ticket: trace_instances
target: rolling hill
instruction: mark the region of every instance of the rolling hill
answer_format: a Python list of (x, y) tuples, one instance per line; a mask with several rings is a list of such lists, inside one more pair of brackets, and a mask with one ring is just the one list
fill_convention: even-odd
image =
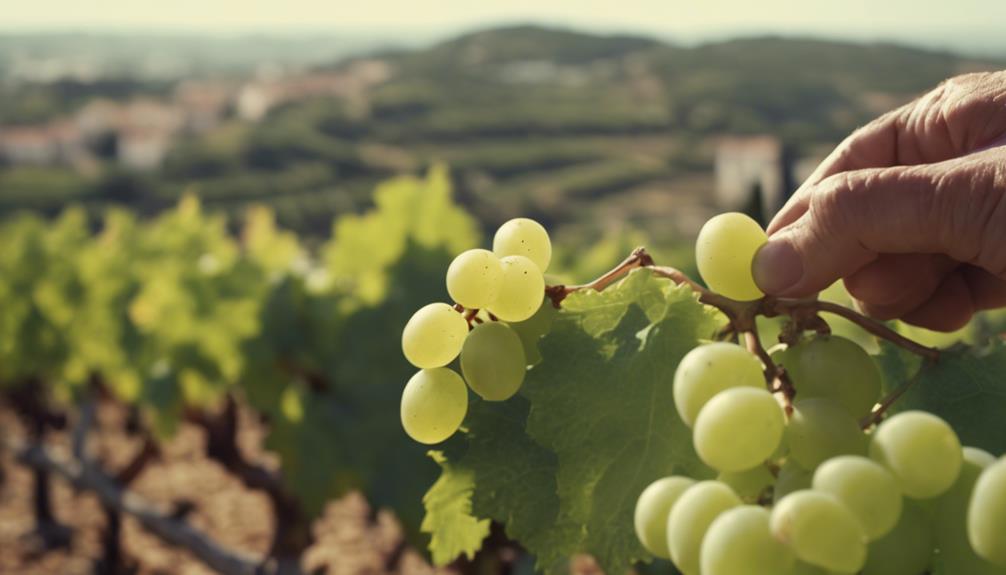
[(304, 232), (326, 232), (333, 214), (366, 206), (373, 183), (393, 173), (418, 170), (440, 160), (451, 165), (460, 198), (490, 227), (517, 213), (531, 214), (551, 224), (590, 233), (625, 224), (672, 240), (709, 211), (714, 146), (720, 136), (765, 135), (777, 139), (799, 156), (811, 156), (878, 114), (960, 72), (1002, 68), (1006, 62), (889, 44), (861, 44), (809, 39), (768, 37), (739, 39), (688, 47), (635, 36), (605, 36), (532, 25), (481, 30), (421, 49), (377, 52), (323, 64), (304, 75), (338, 73), (364, 61), (378, 61), (391, 72), (386, 80), (350, 97), (308, 97), (287, 101), (256, 123), (230, 118), (212, 133), (177, 143), (161, 170), (137, 175), (108, 170), (74, 184), (61, 176), (58, 190), (33, 190), (55, 180), (0, 167), (0, 211), (23, 207), (22, 199), (47, 212), (76, 197), (97, 208), (110, 202), (133, 202), (149, 210), (169, 203), (184, 190), (196, 189), (210, 205), (237, 212), (250, 200), (274, 204), (283, 222)]

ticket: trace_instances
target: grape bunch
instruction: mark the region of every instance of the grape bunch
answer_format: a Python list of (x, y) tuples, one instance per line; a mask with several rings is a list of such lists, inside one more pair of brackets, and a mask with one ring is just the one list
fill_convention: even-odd
[[(939, 417), (922, 411), (904, 411), (864, 431), (859, 421), (874, 411), (881, 392), (881, 372), (865, 350), (844, 337), (818, 335), (774, 351), (772, 361), (783, 367), (792, 384), (794, 401), (788, 407), (782, 391), (766, 384), (765, 368), (757, 356), (734, 343), (718, 342), (698, 346), (681, 359), (673, 380), (673, 400), (680, 419), (691, 429), (694, 448), (700, 459), (719, 474), (715, 479), (699, 481), (677, 475), (658, 479), (641, 492), (635, 508), (635, 531), (642, 545), (655, 556), (671, 560), (684, 575), (805, 575), (818, 574), (921, 575), (935, 568), (948, 575), (1006, 575), (1006, 457), (998, 461), (980, 449), (962, 446), (954, 430)], [(740, 214), (724, 214), (710, 220), (699, 234), (697, 258), (701, 275), (711, 288), (739, 301), (761, 298), (751, 274), (751, 261), (766, 237), (756, 222)]]
[[(869, 431), (861, 430), (857, 416), (870, 413), (879, 393), (879, 372), (866, 352), (844, 339), (829, 335), (798, 343), (780, 354), (791, 367), (797, 398), (788, 414), (779, 397), (767, 389), (761, 364), (755, 355), (732, 343), (710, 343), (693, 349), (680, 363), (673, 382), (674, 405), (683, 422), (692, 429), (693, 446), (701, 460), (720, 474), (713, 480), (699, 481), (679, 476), (661, 478), (642, 491), (635, 508), (635, 529), (642, 544), (654, 555), (672, 560), (684, 575), (810, 574), (921, 575), (938, 563), (947, 574), (1006, 574), (1006, 457), (996, 463), (993, 456), (976, 448), (962, 447), (954, 430), (938, 416), (918, 411), (900, 412)], [(841, 384), (826, 388), (820, 382), (840, 378)], [(860, 407), (869, 399), (866, 411), (850, 411), (850, 406)], [(841, 361), (845, 367), (837, 374), (832, 367)]]
[[(522, 385), (534, 344), (525, 340), (542, 336), (546, 329), (537, 318), (546, 314), (544, 273), (550, 262), (552, 249), (547, 230), (531, 219), (517, 218), (504, 223), (495, 234), (492, 251), (474, 248), (458, 255), (449, 266), (446, 277), (447, 292), (457, 305), (431, 303), (418, 310), (407, 323), (402, 334), (403, 353), (410, 363), (421, 370), (406, 383), (401, 402), (401, 421), (407, 434), (420, 443), (433, 444), (446, 440), (459, 428), (467, 413), (469, 388), (486, 401), (503, 401), (514, 395)], [(533, 324), (519, 332), (511, 326), (520, 323)], [(459, 357), (460, 373), (448, 366)]]

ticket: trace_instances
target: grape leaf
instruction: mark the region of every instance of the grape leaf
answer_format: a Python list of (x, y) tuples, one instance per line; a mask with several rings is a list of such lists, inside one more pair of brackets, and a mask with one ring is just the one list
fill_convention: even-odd
[(885, 394), (890, 393), (910, 380), (916, 375), (922, 365), (921, 357), (881, 338), (877, 340), (881, 353), (873, 356), (883, 376), (883, 389)]
[(544, 361), (531, 371), (522, 391), (532, 404), (528, 425), (529, 436), (558, 455), (557, 481), (560, 509), (554, 532), (566, 537), (539, 556), (539, 567), (554, 569), (564, 558), (581, 551), (593, 554), (606, 572), (623, 572), (635, 561), (649, 557), (637, 540), (631, 524), (637, 495), (653, 480), (676, 472), (701, 477), (709, 473), (694, 453), (690, 432), (680, 420), (673, 405), (672, 388), (673, 375), (680, 358), (716, 329), (715, 315), (699, 304), (690, 288), (679, 287), (644, 270), (636, 270), (618, 285), (601, 293), (574, 294), (541, 345)]
[(508, 536), (519, 541), (536, 541), (547, 537), (554, 525), (559, 505), (555, 478), (557, 462), (554, 454), (534, 442), (524, 431), (530, 406), (525, 398), (518, 396), (506, 402), (474, 401), (471, 407), (471, 414), (467, 421), (469, 448), (461, 463), (474, 471), (476, 488), (473, 498), (473, 508), (477, 516), (491, 518), (505, 525)]
[(540, 341), (543, 361), (530, 370), (520, 396), (504, 404), (475, 403), (467, 420), (468, 448), (457, 464), (474, 472), (474, 515), (493, 518), (506, 524), (507, 533), (537, 556), (538, 568), (548, 572), (563, 571), (568, 557), (581, 552), (593, 553), (606, 572), (624, 572), (634, 561), (650, 558), (635, 537), (632, 525), (633, 508), (641, 490), (656, 478), (677, 472), (707, 478), (711, 472), (699, 462), (691, 443), (691, 433), (679, 419), (672, 403), (672, 376), (681, 357), (716, 329), (716, 315), (699, 303), (689, 288), (680, 288), (646, 270), (638, 270), (605, 291), (571, 294), (556, 318), (551, 332)]
[(648, 272), (635, 271), (618, 284), (616, 289), (610, 289), (600, 292), (589, 290), (574, 293), (563, 302), (563, 310), (579, 315), (577, 320), (584, 331), (591, 336), (598, 336), (615, 328), (631, 306), (635, 305), (642, 309), (650, 321), (658, 321), (666, 312), (667, 298), (666, 289), (671, 283), (667, 280), (658, 281)]
[(430, 455), (441, 467), (443, 472), (423, 498), (426, 514), (421, 526), (422, 531), (431, 534), (430, 548), (434, 564), (444, 565), (460, 555), (473, 558), (489, 531), (489, 519), (480, 520), (472, 515), (472, 494), (475, 483), (473, 470), (453, 465), (440, 451), (431, 451)]
[[(469, 517), (487, 518), (503, 523), (508, 537), (524, 542), (534, 542), (537, 546), (530, 551), (545, 549), (558, 512), (558, 499), (555, 481), (556, 461), (554, 454), (538, 445), (524, 431), (530, 406), (525, 398), (518, 396), (504, 402), (490, 402), (474, 398), (464, 424), (466, 445), (460, 448), (453, 440), (438, 456), (450, 461), (449, 465), (442, 464), (441, 478), (428, 493), (427, 499), (442, 482), (471, 484), (471, 504), (456, 516), (458, 522), (472, 527)], [(429, 525), (433, 538), (431, 548), (435, 565), (443, 565), (454, 559), (458, 552), (443, 541), (462, 536), (452, 533), (439, 534), (440, 530), (453, 531), (454, 525), (445, 521), (438, 525)], [(466, 537), (485, 537), (479, 528)]]
[(998, 341), (981, 348), (959, 347), (943, 351), (940, 360), (934, 364), (924, 364), (918, 375), (918, 380), (895, 404), (896, 410), (921, 409), (943, 417), (956, 430), (963, 444), (982, 448), (996, 455), (1006, 454), (1006, 420), (1002, 417), (1006, 410), (1006, 344)]

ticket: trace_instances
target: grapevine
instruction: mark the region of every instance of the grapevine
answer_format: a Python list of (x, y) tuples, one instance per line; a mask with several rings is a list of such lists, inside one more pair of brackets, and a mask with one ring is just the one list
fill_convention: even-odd
[[(678, 365), (671, 381), (653, 382), (649, 408), (675, 409), (677, 439), (690, 429), (691, 445), (672, 451), (671, 467), (685, 471), (658, 477), (639, 487), (606, 487), (624, 497), (634, 492), (633, 524), (638, 544), (651, 556), (670, 560), (685, 575), (734, 575), (794, 573), (886, 574), (900, 547), (914, 553), (903, 559), (907, 575), (935, 572), (955, 575), (970, 564), (990, 573), (1006, 572), (1001, 536), (1006, 509), (1002, 464), (977, 447), (964, 447), (955, 429), (940, 417), (920, 410), (897, 409), (898, 400), (910, 393), (926, 371), (946, 363), (945, 352), (919, 343), (850, 308), (817, 299), (785, 299), (763, 296), (751, 277), (751, 260), (766, 238), (758, 225), (741, 214), (724, 214), (710, 220), (699, 234), (696, 251), (704, 286), (676, 268), (658, 265), (644, 248), (637, 248), (613, 269), (587, 284), (545, 286), (542, 308), (564, 309), (571, 298), (579, 297), (561, 318), (589, 313), (607, 290), (632, 291), (605, 301), (620, 309), (599, 328), (581, 317), (574, 328), (603, 339), (623, 321), (634, 304), (653, 322), (636, 335), (645, 343), (649, 330), (663, 327), (657, 298), (687, 298), (726, 322), (698, 337), (687, 353), (666, 362)], [(554, 523), (563, 526), (563, 451), (578, 449), (556, 426), (544, 421), (561, 391), (523, 380), (544, 371), (554, 378), (559, 370), (572, 381), (585, 372), (566, 356), (548, 369), (548, 330), (539, 331), (521, 358), (511, 340), (484, 341), (489, 329), (509, 334), (523, 330), (531, 295), (542, 293), (537, 273), (547, 270), (548, 237), (525, 221), (504, 223), (494, 251), (473, 250), (457, 257), (447, 277), (450, 295), (463, 292), (457, 285), (477, 286), (478, 308), (436, 303), (474, 331), (447, 331), (429, 319), (421, 336), (407, 328), (402, 342), (408, 358), (411, 345), (431, 350), (456, 333), (462, 338), (432, 366), (413, 360), (422, 375), (437, 370), (452, 374), (451, 392), (463, 403), (463, 381), (483, 400), (466, 407), (467, 417), (448, 416), (434, 393), (418, 398), (407, 386), (402, 405), (403, 426), (414, 439), (436, 445), (460, 430), (468, 451), (451, 460), (451, 445), (435, 453), (446, 478), (468, 463), (467, 486), (473, 505), (464, 513), (508, 522), (508, 533), (538, 554), (538, 567), (550, 572), (560, 564), (562, 545), (548, 539), (513, 508), (533, 517), (523, 490), (487, 476), (504, 464), (484, 449), (500, 441), (541, 467), (539, 480), (554, 472), (560, 493)], [(839, 316), (886, 343), (886, 353), (917, 365), (917, 373), (892, 387), (874, 358), (853, 341), (831, 333), (825, 315)], [(582, 524), (587, 531), (563, 550), (595, 553), (604, 568), (618, 568), (620, 561), (646, 558), (628, 550), (633, 543), (593, 540), (591, 510), (568, 525)], [(518, 257), (517, 247), (528, 250), (520, 269), (535, 280), (509, 285), (497, 274), (496, 260)], [(943, 531), (912, 521), (918, 500), (948, 507)], [(779, 345), (768, 350), (762, 341), (757, 318), (785, 318)], [(451, 528), (432, 528), (434, 552), (442, 551)], [(508, 380), (505, 392), (485, 393), (480, 380)], [(517, 422), (503, 429), (486, 427), (497, 412)], [(434, 437), (415, 427), (422, 417), (441, 426)], [(481, 537), (475, 528), (467, 547), (446, 547), (451, 552), (469, 553)], [(518, 433), (526, 424), (528, 435), (509, 440), (493, 439), (492, 434)], [(460, 352), (461, 375), (450, 369)], [(535, 357), (536, 346), (545, 345), (544, 360)], [(582, 483), (588, 491), (602, 489), (597, 483)], [(481, 306), (508, 312), (482, 314)], [(512, 366), (529, 366), (526, 378)], [(465, 358), (468, 342), (479, 350)], [(441, 511), (427, 504), (428, 517)], [(424, 321), (422, 309), (410, 322)], [(482, 482), (494, 485), (483, 494)]]
[[(96, 236), (79, 210), (70, 210), (51, 225), (28, 217), (0, 226), (0, 394), (22, 422), (0, 440), (3, 459), (29, 467), (34, 485), (32, 540), (44, 551), (68, 546), (77, 527), (60, 523), (48, 486), (61, 480), (99, 495), (104, 522), (95, 570), (128, 570), (132, 559), (120, 540), (126, 517), (221, 572), (299, 573), (316, 542), (312, 523), (329, 500), (357, 488), (377, 507), (394, 508), (408, 536), (385, 559), (393, 571), (409, 545), (428, 545), (434, 563), (474, 568), (518, 568), (529, 555), (542, 572), (559, 573), (588, 553), (609, 574), (658, 558), (670, 558), (682, 572), (730, 573), (754, 564), (772, 573), (850, 572), (891, 575), (1000, 574), (1003, 490), (1001, 415), (1005, 409), (1006, 344), (1000, 341), (938, 350), (903, 336), (901, 330), (829, 301), (751, 297), (743, 257), (716, 262), (717, 253), (753, 254), (757, 248), (730, 251), (731, 239), (702, 234), (712, 247), (699, 256), (702, 283), (638, 248), (612, 269), (586, 284), (561, 283), (551, 277), (552, 245), (545, 228), (525, 218), (504, 225), (489, 246), (478, 247), (475, 223), (451, 203), (445, 174), (435, 169), (427, 179), (398, 179), (378, 189), (374, 211), (341, 219), (321, 251), (311, 254), (261, 210), (250, 212), (239, 242), (229, 236), (224, 219), (204, 213), (194, 197), (143, 226), (127, 213), (111, 212)], [(250, 490), (258, 491), (274, 516), (267, 544), (257, 555), (219, 545), (189, 522), (190, 501), (142, 501), (132, 483), (162, 456), (159, 446), (182, 425), (204, 437), (204, 455)], [(117, 466), (97, 457), (96, 406), (123, 411), (122, 430), (138, 448)], [(278, 468), (239, 441), (244, 424), (258, 422), (264, 448), (278, 456)], [(759, 245), (763, 238), (747, 219), (716, 219), (721, 234), (743, 225), (742, 239)], [(744, 280), (745, 292), (724, 289), (715, 277)], [(779, 345), (762, 329), (767, 318), (779, 323)], [(876, 335), (880, 345), (867, 354), (861, 334)]]
[[(478, 236), (473, 221), (453, 202), (446, 172), (437, 166), (425, 177), (399, 177), (382, 184), (375, 195), (375, 207), (362, 214), (349, 214), (334, 222), (332, 238), (314, 250), (307, 250), (295, 235), (278, 227), (270, 209), (250, 207), (237, 237), (223, 215), (205, 211), (196, 196), (186, 196), (176, 207), (148, 220), (114, 208), (100, 217), (72, 207), (52, 221), (25, 214), (0, 224), (0, 418), (0, 487), (26, 506), (24, 543), (11, 550), (26, 568), (52, 550), (73, 548), (95, 528), (59, 508), (65, 500), (52, 492), (62, 483), (70, 483), (74, 494), (95, 494), (102, 520), (95, 536), (101, 548), (91, 558), (94, 572), (125, 573), (148, 568), (142, 548), (135, 556), (126, 541), (131, 523), (189, 554), (178, 570), (190, 569), (192, 559), (223, 573), (304, 573), (320, 569), (312, 551), (325, 543), (316, 526), (328, 503), (350, 492), (363, 492), (373, 509), (394, 508), (402, 534), (394, 547), (378, 551), (388, 571), (394, 571), (420, 539), (422, 489), (436, 477), (437, 466), (383, 414), (398, 403), (399, 379), (408, 375), (406, 362), (377, 357), (398, 341), (402, 314), (429, 297), (428, 278), (451, 261), (444, 253), (468, 248)], [(161, 447), (181, 432), (199, 437), (198, 455), (243, 488), (260, 496), (254, 511), (267, 514), (262, 549), (226, 545), (198, 515), (206, 511), (201, 495), (159, 501), (143, 490), (148, 479), (179, 460)], [(25, 491), (20, 480), (2, 482), (17, 465), (25, 468)], [(360, 517), (364, 529), (377, 528), (376, 515)]]

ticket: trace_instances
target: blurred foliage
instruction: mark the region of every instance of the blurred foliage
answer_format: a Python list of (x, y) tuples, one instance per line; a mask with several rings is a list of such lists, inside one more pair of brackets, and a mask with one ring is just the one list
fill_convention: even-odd
[(414, 370), (399, 354), (401, 326), (413, 310), (430, 301), (444, 299), (443, 275), (452, 255), (479, 240), (474, 221), (454, 204), (446, 168), (436, 167), (425, 178), (400, 177), (378, 187), (373, 210), (335, 221), (332, 237), (313, 255), (293, 234), (278, 227), (271, 209), (257, 205), (246, 211), (238, 237), (232, 235), (224, 215), (206, 211), (197, 197), (188, 194), (172, 209), (147, 222), (119, 209), (108, 211), (94, 228), (84, 209), (71, 208), (51, 222), (32, 215), (20, 215), (0, 225), (0, 387), (44, 384), (57, 402), (74, 403), (93, 381), (100, 380), (119, 400), (139, 406), (149, 425), (162, 437), (171, 436), (186, 410), (215, 410), (229, 392), (239, 395), (269, 423), (265, 444), (281, 458), (284, 480), (311, 513), (319, 513), (326, 501), (352, 488), (364, 489), (376, 506), (393, 506), (415, 534), (419, 524), (422, 493), (435, 476), (436, 466), (399, 428), (398, 394)]

